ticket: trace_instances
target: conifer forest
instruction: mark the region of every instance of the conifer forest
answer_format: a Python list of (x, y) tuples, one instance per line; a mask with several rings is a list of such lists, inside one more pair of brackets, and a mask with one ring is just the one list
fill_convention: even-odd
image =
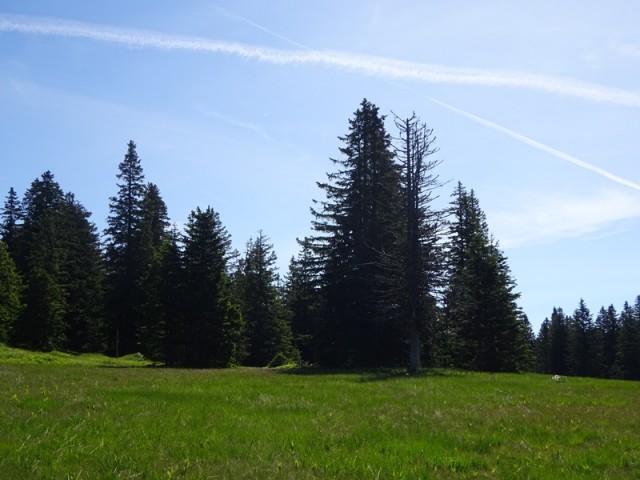
[[(340, 158), (331, 159), (310, 206), (311, 235), (298, 239), (299, 251), (282, 275), (277, 271), (275, 249), (266, 233), (259, 231), (240, 253), (232, 248), (230, 234), (213, 206), (194, 206), (182, 230), (172, 225), (159, 186), (147, 180), (134, 141), (127, 143), (121, 163), (114, 159), (114, 186), (104, 230), (100, 232), (79, 199), (58, 184), (53, 172), (45, 171), (21, 194), (10, 188), (2, 208), (0, 254), (0, 342), (40, 351), (101, 352), (115, 357), (137, 352), (169, 367), (216, 368), (240, 365), (275, 366), (286, 364), (328, 367), (406, 367), (412, 372), (424, 367), (445, 367), (496, 372), (537, 371), (542, 373), (640, 380), (640, 296), (616, 310), (612, 304), (592, 313), (583, 299), (571, 313), (553, 305), (536, 333), (518, 304), (519, 294), (507, 260), (492, 233), (472, 187), (440, 181), (435, 133), (418, 116), (386, 118), (374, 104), (364, 99), (348, 122), (345, 134), (340, 137)], [(434, 198), (450, 196), (447, 209), (435, 208)]]

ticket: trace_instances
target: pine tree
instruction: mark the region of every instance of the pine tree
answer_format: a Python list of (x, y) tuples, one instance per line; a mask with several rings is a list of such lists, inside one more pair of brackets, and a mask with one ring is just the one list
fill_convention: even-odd
[(571, 374), (577, 376), (597, 376), (599, 364), (596, 354), (595, 344), (596, 334), (593, 318), (583, 299), (581, 299), (569, 322), (569, 365)]
[(163, 283), (163, 275), (164, 256), (167, 252), (169, 237), (168, 229), (169, 223), (167, 208), (160, 194), (159, 188), (154, 183), (149, 183), (144, 192), (139, 244), (140, 286), (140, 304), (137, 309), (138, 313), (138, 328), (136, 333), (140, 351), (147, 357), (160, 360), (164, 358), (166, 320), (162, 311), (158, 308), (162, 301), (158, 296), (158, 292)]
[(2, 212), (2, 223), (0, 228), (0, 232), (9, 252), (15, 260), (18, 254), (17, 250), (23, 217), (23, 213), (22, 204), (15, 190), (11, 187), (6, 198)]
[(401, 308), (409, 331), (409, 371), (414, 372), (421, 367), (421, 336), (432, 326), (437, 313), (438, 293), (442, 284), (442, 253), (439, 242), (440, 236), (441, 214), (432, 208), (433, 192), (440, 184), (437, 177), (431, 172), (442, 162), (428, 158), (438, 151), (433, 145), (435, 141), (432, 129), (428, 129), (414, 113), (412, 117), (402, 120), (396, 116), (395, 123), (399, 131), (398, 145), (395, 150), (401, 166), (402, 197), (404, 208), (405, 235), (400, 240), (400, 260), (391, 264), (391, 268), (395, 266), (400, 269), (397, 273), (400, 280), (400, 290), (404, 301)]
[(248, 356), (245, 363), (255, 366), (265, 366), (271, 363), (274, 359), (285, 362), (298, 359), (299, 354), (293, 347), (290, 319), (290, 313), (285, 307), (278, 286), (279, 279), (275, 267), (277, 259), (269, 239), (260, 231), (256, 240), (249, 240), (244, 259), (242, 263), (243, 269), (240, 279), (240, 288), (242, 296), (241, 306), (248, 342)]
[(17, 263), (25, 282), (24, 312), (16, 326), (15, 340), (18, 345), (43, 350), (61, 349), (65, 346), (67, 326), (64, 319), (67, 308), (65, 291), (63, 285), (63, 268), (66, 257), (61, 229), (64, 194), (51, 172), (47, 171), (38, 179), (34, 180), (24, 197), (24, 220), (18, 248), (19, 254)]
[(619, 325), (617, 312), (612, 304), (606, 310), (602, 307), (596, 319), (595, 326), (597, 339), (595, 341), (595, 351), (596, 360), (599, 364), (599, 376), (607, 378), (614, 378), (619, 376), (619, 370), (617, 362), (618, 355)]
[(178, 244), (178, 231), (172, 230), (156, 251), (144, 281), (144, 318), (139, 333), (140, 342), (145, 356), (156, 361), (164, 361), (167, 366), (178, 366), (185, 363), (185, 298), (187, 294), (184, 282), (184, 271), (182, 253)]
[(0, 343), (8, 343), (13, 336), (14, 327), (19, 318), (21, 312), (23, 308), (21, 297), (23, 287), (21, 278), (13, 260), (4, 241), (0, 241)]
[(184, 312), (185, 366), (194, 367), (222, 367), (237, 363), (242, 333), (242, 319), (239, 307), (233, 303), (228, 276), (226, 272), (230, 241), (230, 237), (220, 221), (219, 215), (209, 206), (204, 212), (199, 208), (191, 212), (187, 222), (184, 240), (185, 295), (185, 307)]
[(164, 346), (164, 361), (167, 366), (175, 366), (185, 363), (186, 355), (186, 298), (187, 298), (183, 256), (178, 243), (178, 233), (174, 229), (161, 250), (161, 259), (159, 277), (159, 284), (157, 302), (159, 315), (164, 319)]
[(393, 281), (394, 273), (384, 260), (387, 252), (395, 252), (401, 226), (400, 178), (390, 145), (390, 137), (384, 128), (384, 117), (379, 114), (377, 107), (365, 99), (349, 122), (349, 133), (339, 139), (345, 144), (340, 150), (344, 158), (331, 161), (338, 167), (337, 171), (328, 174), (328, 183), (317, 183), (327, 197), (319, 203), (320, 209), (312, 209), (315, 236), (310, 239), (313, 250), (323, 264), (322, 285), (325, 306), (321, 362), (344, 365), (378, 365), (398, 362), (404, 360), (404, 351), (406, 326), (389, 312), (398, 305), (398, 298), (390, 297), (388, 287)]
[(551, 350), (551, 323), (548, 318), (545, 318), (541, 325), (538, 335), (536, 339), (536, 344), (535, 348), (536, 352), (536, 370), (540, 373), (552, 373)]
[(468, 192), (458, 183), (450, 211), (452, 218), (450, 225), (449, 267), (449, 282), (445, 298), (445, 306), (448, 322), (456, 327), (459, 340), (458, 362), (460, 367), (493, 371), (510, 371), (522, 369), (529, 354), (529, 348), (524, 319), (516, 303), (519, 294), (514, 292), (515, 286), (505, 257), (489, 234), (485, 217), (473, 192)]
[(321, 331), (322, 296), (319, 287), (319, 268), (316, 257), (311, 250), (308, 240), (299, 241), (301, 249), (297, 257), (291, 259), (287, 276), (285, 282), (285, 297), (286, 305), (291, 314), (291, 327), (294, 344), (299, 351), (302, 360), (314, 364), (318, 363), (320, 344), (319, 340)]
[(69, 193), (65, 195), (61, 215), (61, 231), (64, 250), (64, 259), (62, 263), (63, 286), (65, 294), (66, 306), (64, 317), (66, 342), (65, 348), (75, 352), (105, 351), (106, 331), (104, 320), (104, 272), (97, 229), (89, 219), (91, 214), (75, 198), (73, 194)]
[(561, 308), (554, 308), (553, 308), (549, 330), (551, 349), (550, 353), (551, 357), (551, 364), (550, 373), (561, 375), (566, 375), (570, 373), (569, 368), (569, 321)]
[(144, 210), (143, 205), (145, 190), (143, 169), (137, 154), (135, 142), (130, 141), (123, 161), (119, 164), (118, 183), (118, 195), (110, 198), (110, 214), (107, 220), (108, 227), (105, 231), (106, 239), (107, 299), (107, 312), (109, 323), (109, 351), (116, 354), (127, 354), (137, 351), (136, 337), (138, 328), (138, 316), (141, 303), (140, 281), (143, 274), (140, 262), (140, 238)]
[(640, 380), (640, 297), (638, 295), (635, 308), (630, 306), (628, 302), (625, 303), (620, 315), (620, 325), (618, 343), (619, 345), (617, 362), (619, 366), (622, 378), (629, 380)]

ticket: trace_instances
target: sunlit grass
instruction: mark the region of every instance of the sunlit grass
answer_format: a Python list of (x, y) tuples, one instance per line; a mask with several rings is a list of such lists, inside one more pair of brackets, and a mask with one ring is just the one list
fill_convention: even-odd
[(410, 377), (398, 371), (352, 372), (279, 371), (262, 369), (204, 370), (176, 370), (153, 368), (103, 368), (68, 365), (0, 365), (0, 471), (4, 478), (403, 478), (594, 478), (637, 478), (640, 465), (640, 383), (572, 378), (554, 381), (548, 376), (469, 373), (450, 371), (433, 371)]
[(61, 352), (35, 352), (9, 347), (0, 342), (0, 364), (27, 365), (41, 364), (56, 365), (94, 366), (113, 367), (131, 367), (150, 366), (153, 362), (146, 360), (139, 354), (133, 354), (117, 358), (110, 357), (100, 354), (84, 354), (80, 355)]

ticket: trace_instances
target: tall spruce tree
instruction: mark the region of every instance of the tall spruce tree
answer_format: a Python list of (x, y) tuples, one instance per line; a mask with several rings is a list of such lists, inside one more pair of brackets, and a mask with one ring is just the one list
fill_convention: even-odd
[(541, 325), (535, 344), (536, 362), (536, 370), (540, 373), (551, 373), (552, 369), (551, 362), (551, 323), (548, 318), (545, 318)]
[(17, 256), (17, 249), (20, 231), (23, 218), (23, 213), (22, 204), (18, 196), (13, 187), (11, 187), (6, 198), (2, 212), (2, 223), (0, 227), (0, 232), (9, 252), (15, 260)]
[(25, 282), (24, 312), (16, 326), (15, 339), (17, 344), (25, 347), (46, 350), (63, 349), (66, 343), (65, 330), (66, 297), (63, 285), (63, 270), (66, 254), (62, 234), (62, 213), (64, 202), (64, 195), (52, 172), (47, 171), (39, 178), (34, 180), (24, 196), (24, 222), (18, 248), (19, 253), (17, 263)]
[(73, 194), (67, 193), (64, 198), (61, 220), (65, 253), (62, 266), (66, 304), (64, 319), (65, 326), (66, 348), (75, 352), (105, 351), (106, 331), (104, 320), (104, 271), (100, 248), (99, 238), (96, 227), (89, 219), (91, 214), (75, 198)]
[(310, 240), (314, 251), (323, 263), (322, 286), (325, 305), (321, 362), (344, 365), (378, 365), (402, 362), (406, 348), (406, 326), (389, 312), (398, 305), (398, 298), (390, 296), (388, 287), (393, 281), (394, 273), (384, 260), (386, 253), (395, 251), (402, 226), (401, 218), (400, 173), (394, 161), (390, 137), (385, 130), (384, 119), (375, 105), (365, 99), (349, 122), (349, 133), (340, 139), (344, 144), (340, 151), (344, 158), (332, 160), (338, 170), (328, 174), (328, 182), (318, 184), (326, 196), (312, 211), (314, 218), (312, 225), (316, 233)]
[(596, 352), (596, 359), (599, 364), (598, 376), (609, 378), (615, 378), (620, 376), (618, 361), (619, 322), (618, 315), (613, 304), (606, 309), (602, 307), (596, 318), (595, 324), (596, 334), (595, 346)]
[(441, 212), (435, 211), (431, 205), (434, 190), (440, 186), (438, 178), (432, 171), (442, 162), (429, 158), (438, 151), (434, 146), (435, 138), (432, 131), (414, 115), (406, 119), (394, 118), (399, 135), (395, 151), (401, 167), (401, 176), (404, 228), (404, 236), (400, 238), (399, 260), (392, 263), (391, 268), (399, 268), (397, 275), (400, 281), (400, 293), (403, 300), (401, 307), (401, 315), (405, 318), (409, 334), (409, 371), (414, 372), (421, 367), (421, 335), (428, 331), (437, 315), (438, 293), (442, 286), (442, 250), (440, 246)]
[(554, 307), (552, 312), (549, 330), (550, 340), (551, 369), (550, 372), (559, 375), (566, 375), (570, 373), (569, 358), (569, 320), (564, 313), (563, 309)]
[(260, 231), (256, 240), (249, 240), (242, 266), (242, 273), (239, 279), (240, 283), (242, 313), (245, 325), (248, 348), (246, 364), (256, 366), (265, 366), (274, 360), (278, 361), (297, 360), (299, 354), (293, 346), (290, 322), (290, 313), (285, 307), (278, 284), (279, 280), (275, 267), (277, 258), (268, 238)]
[(107, 313), (109, 325), (109, 351), (113, 354), (128, 354), (138, 350), (137, 337), (139, 308), (142, 302), (140, 287), (142, 272), (140, 249), (141, 230), (144, 210), (143, 206), (145, 191), (144, 176), (141, 162), (138, 156), (135, 143), (130, 141), (123, 161), (119, 164), (117, 177), (118, 194), (110, 199), (110, 213), (107, 220), (105, 257), (107, 276)]
[(317, 364), (319, 359), (321, 319), (322, 305), (322, 297), (319, 287), (319, 266), (317, 260), (310, 247), (308, 239), (299, 241), (301, 249), (297, 257), (291, 259), (288, 272), (285, 281), (285, 293), (286, 305), (291, 314), (291, 327), (294, 344), (299, 351), (302, 360), (309, 363)]
[(148, 183), (145, 189), (142, 204), (142, 216), (140, 226), (139, 250), (140, 280), (140, 304), (138, 308), (138, 326), (136, 334), (140, 350), (144, 355), (154, 359), (160, 359), (164, 358), (166, 319), (158, 307), (162, 303), (158, 295), (158, 291), (163, 283), (162, 275), (168, 246), (165, 244), (170, 241), (168, 228), (169, 222), (166, 205), (162, 198), (158, 187), (152, 183)]
[(569, 369), (571, 374), (577, 376), (598, 376), (599, 362), (596, 353), (596, 331), (592, 315), (584, 300), (582, 298), (569, 321)]
[(186, 356), (186, 348), (185, 331), (187, 318), (185, 314), (187, 297), (183, 257), (178, 241), (178, 234), (175, 229), (170, 232), (169, 238), (164, 244), (161, 250), (161, 257), (159, 279), (155, 304), (164, 329), (157, 338), (164, 336), (164, 350), (158, 358), (164, 359), (166, 366), (176, 366), (184, 363)]
[(198, 207), (188, 218), (184, 239), (185, 299), (184, 318), (185, 366), (194, 367), (223, 367), (236, 363), (241, 344), (242, 320), (240, 309), (233, 301), (227, 271), (227, 258), (230, 246), (230, 238), (217, 213), (210, 207), (203, 211)]
[(635, 308), (631, 306), (626, 301), (620, 315), (620, 324), (618, 344), (619, 344), (617, 362), (619, 366), (622, 378), (629, 380), (640, 380), (640, 297), (638, 295)]
[(18, 320), (23, 307), (21, 298), (23, 286), (22, 281), (12, 258), (4, 241), (0, 241), (0, 343), (7, 343), (12, 339), (15, 325)]
[(458, 337), (458, 350), (457, 357), (458, 367), (494, 371), (510, 371), (522, 369), (527, 360), (529, 346), (524, 318), (516, 302), (519, 295), (514, 292), (515, 286), (505, 257), (489, 233), (484, 213), (481, 209), (473, 191), (469, 192), (459, 183), (453, 195), (450, 226), (450, 242), (448, 252), (448, 285), (445, 297), (445, 312)]

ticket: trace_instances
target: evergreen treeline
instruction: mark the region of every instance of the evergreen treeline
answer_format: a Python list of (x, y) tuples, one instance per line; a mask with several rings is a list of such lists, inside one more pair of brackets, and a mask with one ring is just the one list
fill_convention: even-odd
[(248, 241), (244, 254), (231, 250), (231, 239), (215, 209), (195, 207), (182, 232), (170, 226), (168, 211), (157, 185), (146, 181), (135, 143), (130, 141), (117, 173), (116, 194), (110, 198), (107, 226), (101, 237), (86, 210), (70, 193), (65, 193), (49, 171), (34, 181), (21, 198), (10, 188), (2, 212), (0, 252), (0, 341), (32, 349), (106, 353), (116, 356), (137, 352), (170, 366), (221, 367), (232, 365), (275, 366), (290, 362), (334, 366), (408, 366), (411, 372), (426, 365), (495, 371), (537, 370), (548, 373), (638, 378), (640, 371), (640, 300), (617, 315), (613, 307), (601, 311), (594, 321), (583, 302), (571, 318), (556, 309), (535, 339), (527, 318), (517, 305), (518, 295), (505, 257), (489, 230), (475, 193), (458, 183), (447, 209), (439, 210), (432, 205), (442, 186), (435, 171), (441, 161), (435, 159), (435, 135), (418, 117), (394, 118), (395, 138), (388, 131), (377, 106), (364, 99), (350, 121), (333, 169), (318, 186), (322, 196), (312, 204), (312, 235), (299, 241), (300, 249), (282, 280), (277, 273), (274, 248), (264, 233)]
[(601, 307), (595, 318), (582, 299), (572, 315), (566, 315), (562, 308), (553, 308), (551, 319), (546, 318), (541, 325), (539, 333), (535, 341), (536, 365), (539, 372), (552, 374), (640, 380), (640, 295), (633, 306), (626, 302), (619, 314), (612, 304), (607, 308)]

